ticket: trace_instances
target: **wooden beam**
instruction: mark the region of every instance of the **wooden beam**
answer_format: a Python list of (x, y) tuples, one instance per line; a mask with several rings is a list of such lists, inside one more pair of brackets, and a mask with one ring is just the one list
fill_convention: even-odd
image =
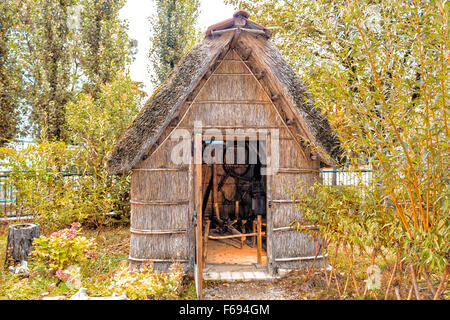
[(195, 199), (197, 216), (196, 219), (196, 250), (197, 264), (196, 276), (197, 284), (196, 282), (197, 295), (199, 299), (203, 299), (203, 236), (202, 232), (203, 227), (202, 220), (202, 194), (203, 196), (202, 187), (202, 132), (194, 132), (194, 157), (195, 179)]
[(197, 104), (224, 104), (231, 105), (236, 104), (234, 105), (247, 104), (268, 104), (272, 103), (270, 101), (260, 100), (197, 100), (192, 103)]
[[(273, 228), (272, 231), (295, 231), (297, 230), (293, 227), (290, 226), (287, 226), (283, 227)], [(314, 225), (305, 225), (300, 228), (302, 229), (307, 229), (314, 230), (318, 230), (318, 227)]]
[(186, 233), (187, 231), (186, 229), (182, 229), (164, 230), (150, 230), (140, 229), (130, 228), (130, 233), (140, 235), (154, 235), (169, 234), (173, 234)]
[(217, 218), (220, 219), (220, 214), (218, 205), (218, 181), (217, 166), (216, 162), (215, 155), (213, 156), (212, 173), (213, 182), (212, 190), (213, 188), (212, 197), (212, 201), (213, 207), (216, 211)]
[(209, 219), (206, 221), (205, 234), (204, 239), (203, 256), (203, 264), (206, 268), (207, 254), (207, 249), (208, 241), (210, 226), (211, 221)]
[(313, 260), (317, 258), (318, 259), (320, 259), (329, 256), (326, 254), (324, 255), (317, 255), (317, 257), (315, 256), (295, 257), (285, 258), (279, 258), (273, 259), (277, 262), (283, 262), (296, 261)]
[[(284, 129), (283, 127), (279, 126), (262, 126), (240, 125), (222, 126), (218, 125), (218, 126), (205, 125), (201, 128), (205, 130), (208, 129), (257, 129)], [(194, 126), (179, 126), (178, 129), (185, 129), (192, 130)]]
[(165, 206), (172, 205), (180, 205), (189, 204), (189, 199), (186, 199), (184, 200), (165, 201), (157, 200), (146, 201), (140, 200), (130, 200), (130, 203), (133, 205), (146, 205), (150, 206), (155, 205), (161, 205)]
[(255, 34), (260, 35), (266, 36), (266, 32), (263, 30), (252, 29), (246, 28), (241, 28), (242, 30), (243, 31)]
[(175, 172), (184, 171), (188, 171), (188, 168), (186, 167), (180, 167), (178, 168), (136, 168), (131, 170), (134, 172), (152, 172), (169, 171)]
[(148, 262), (167, 263), (171, 263), (175, 262), (186, 263), (189, 261), (185, 259), (155, 259), (147, 258), (143, 259), (139, 258), (136, 258), (129, 256), (129, 260), (131, 260), (137, 262)]
[(249, 73), (215, 73), (213, 74), (211, 75), (213, 76), (253, 76)]
[(237, 28), (230, 43), (230, 49), (234, 49), (239, 38), (241, 33), (241, 29), (239, 28)]
[(316, 173), (320, 173), (320, 170), (314, 169), (304, 168), (306, 169), (296, 168), (278, 168), (278, 173), (298, 174), (303, 174)]
[(262, 219), (261, 215), (258, 215), (257, 218), (257, 263), (260, 264), (262, 263)]
[[(234, 238), (241, 238), (242, 236), (242, 234), (232, 234), (234, 235), (217, 236), (213, 236), (209, 235), (208, 237), (209, 239), (218, 240)], [(245, 237), (258, 236), (258, 233), (256, 232), (252, 233), (249, 233), (245, 234)], [(261, 232), (261, 235), (265, 235), (265, 232)]]
[(211, 33), (212, 36), (218, 36), (223, 34), (226, 33), (233, 31), (235, 31), (238, 29), (236, 28), (229, 28), (231, 29), (216, 30), (212, 30)]

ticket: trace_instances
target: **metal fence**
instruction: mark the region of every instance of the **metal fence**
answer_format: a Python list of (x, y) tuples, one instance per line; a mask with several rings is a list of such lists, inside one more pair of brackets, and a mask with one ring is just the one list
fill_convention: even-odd
[[(30, 215), (22, 211), (21, 204), (21, 200), (19, 196), (19, 191), (15, 186), (10, 183), (9, 178), (10, 172), (4, 170), (0, 172), (0, 217), (7, 218), (22, 217)], [(69, 179), (73, 182), (73, 187), (77, 189), (76, 183), (79, 177), (87, 174), (68, 171), (62, 171), (57, 174), (57, 178), (61, 178), (66, 180)], [(47, 190), (36, 190), (36, 192), (47, 192), (50, 196), (53, 194), (53, 190), (50, 188)]]
[(321, 174), (323, 183), (327, 185), (358, 185), (361, 183), (365, 185), (369, 184), (372, 178), (372, 171), (370, 170), (346, 171), (348, 170), (322, 169)]
[[(6, 218), (26, 215), (26, 213), (21, 212), (20, 199), (18, 199), (18, 192), (15, 187), (8, 183), (9, 171), (0, 171), (0, 217), (6, 217)], [(348, 171), (344, 170), (326, 169), (322, 169), (321, 174), (323, 183), (327, 185), (357, 185), (361, 182), (367, 185), (372, 178), (372, 174), (371, 170)], [(84, 175), (85, 174), (67, 171), (63, 171), (59, 176), (65, 179), (73, 179), (76, 183), (77, 177)], [(49, 193), (52, 193), (52, 190), (48, 190)]]
[(11, 211), (13, 207), (17, 200), (16, 192), (15, 192), (13, 187), (9, 185), (7, 181), (9, 173), (8, 171), (0, 171), (0, 216), (5, 216), (7, 217), (12, 215)]

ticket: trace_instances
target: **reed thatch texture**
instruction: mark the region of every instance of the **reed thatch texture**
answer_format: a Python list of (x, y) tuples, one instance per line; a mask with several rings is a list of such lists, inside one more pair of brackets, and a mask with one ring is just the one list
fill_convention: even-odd
[(248, 65), (253, 68), (254, 73), (260, 72), (264, 72), (265, 76), (263, 80), (268, 86), (270, 91), (275, 95), (280, 95), (279, 100), (279, 104), (289, 108), (294, 113), (295, 123), (298, 127), (303, 140), (308, 141), (314, 145), (322, 159), (324, 163), (333, 166), (340, 160), (341, 154), (338, 137), (331, 127), (326, 117), (322, 115), (320, 108), (314, 107), (314, 100), (306, 85), (295, 72), (291, 66), (284, 59), (279, 51), (271, 42), (266, 40), (262, 37), (256, 37), (251, 34), (243, 32), (236, 44), (237, 51), (244, 55), (248, 53)]
[[(188, 271), (191, 267), (192, 245), (189, 216), (190, 208), (190, 200), (188, 193), (191, 188), (188, 168), (153, 168), (147, 165), (147, 168), (135, 169), (132, 175), (131, 186), (131, 214), (130, 261), (132, 266), (136, 267), (144, 263), (153, 263), (155, 269), (164, 271), (172, 262), (179, 261)], [(156, 158), (165, 156), (165, 152), (159, 152), (153, 157), (156, 164), (161, 161)]]
[(133, 168), (142, 158), (156, 141), (158, 137), (167, 127), (172, 119), (177, 115), (177, 111), (186, 99), (219, 56), (231, 39), (231, 35), (225, 35), (218, 38), (207, 38), (200, 44), (194, 47), (182, 60), (179, 65), (146, 103), (137, 117), (132, 124), (124, 133), (119, 140), (108, 161), (108, 169), (111, 174), (119, 173)]
[[(311, 261), (307, 260), (281, 261), (277, 259), (292, 259), (298, 257), (308, 257), (315, 256), (316, 252), (316, 241), (310, 236), (305, 233), (300, 233), (289, 227), (294, 220), (302, 220), (302, 213), (296, 208), (288, 191), (292, 189), (301, 180), (305, 186), (309, 185), (319, 180), (318, 164), (316, 162), (316, 168), (309, 169), (297, 168), (301, 172), (296, 172), (294, 168), (283, 171), (271, 178), (271, 222), (270, 243), (272, 247), (272, 256), (273, 268), (299, 269), (308, 267)], [(322, 255), (321, 250), (317, 254)], [(301, 173), (304, 169), (306, 173)], [(318, 267), (322, 264), (318, 262)]]
[[(294, 269), (303, 269), (309, 267), (316, 254), (316, 249), (318, 252), (318, 258), (315, 266), (319, 268), (322, 267), (322, 250), (319, 250), (320, 246), (320, 238), (319, 242), (314, 240), (309, 234), (303, 233), (299, 233), (295, 231), (274, 231), (272, 244), (273, 242), (273, 268)], [(288, 260), (290, 259), (296, 259), (294, 260)]]

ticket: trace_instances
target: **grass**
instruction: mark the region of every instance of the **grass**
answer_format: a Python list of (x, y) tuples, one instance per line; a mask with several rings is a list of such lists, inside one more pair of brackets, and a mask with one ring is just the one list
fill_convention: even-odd
[[(342, 248), (338, 251), (337, 258), (334, 262), (335, 247), (331, 244), (329, 248), (329, 263), (336, 266), (338, 280), (333, 279), (331, 286), (327, 285), (328, 279), (323, 271), (315, 271), (310, 274), (308, 281), (304, 281), (307, 271), (298, 271), (288, 278), (280, 280), (285, 288), (300, 299), (384, 299), (384, 290), (372, 290), (363, 295), (367, 273), (368, 262), (365, 254), (355, 252), (353, 269), (355, 274), (355, 279), (359, 288), (359, 294), (357, 294), (351, 279), (347, 282), (348, 262), (348, 256)], [(103, 228), (101, 231), (88, 229), (83, 230), (83, 236), (95, 238), (97, 243), (97, 258), (84, 263), (80, 267), (83, 275), (82, 286), (88, 288), (88, 295), (101, 295), (105, 286), (121, 263), (128, 261), (129, 241), (129, 230), (128, 226)], [(58, 283), (58, 279), (42, 274), (38, 274), (31, 278), (20, 278), (4, 268), (4, 264), (7, 238), (7, 225), (0, 225), (0, 299), (40, 299), (44, 296), (63, 296), (70, 297), (79, 289), (69, 287), (63, 282)], [(386, 260), (377, 255), (375, 263), (381, 270), (382, 278), (382, 288), (386, 288), (390, 274), (388, 270), (392, 270), (395, 258), (387, 255)], [(193, 279), (186, 277), (183, 283), (183, 287), (177, 299), (184, 300), (196, 300), (196, 294), (195, 285)], [(400, 290), (401, 296), (406, 299), (411, 283), (402, 283)], [(419, 287), (426, 288), (426, 283), (419, 280)], [(391, 291), (390, 299), (395, 299), (394, 292)], [(448, 290), (444, 295), (448, 299)], [(346, 283), (348, 288), (343, 292)], [(30, 261), (30, 268), (34, 263)], [(335, 283), (339, 282), (339, 289)]]
[[(38, 299), (43, 296), (69, 296), (75, 293), (79, 289), (70, 288), (63, 282), (58, 283), (58, 279), (44, 275), (39, 274), (31, 279), (17, 277), (4, 267), (7, 238), (7, 225), (0, 225), (0, 299)], [(105, 228), (100, 234), (95, 230), (86, 230), (82, 233), (87, 237), (95, 237), (98, 247), (97, 258), (81, 265), (81, 271), (83, 275), (83, 286), (89, 286), (90, 282), (101, 275), (112, 273), (119, 265), (121, 261), (126, 261), (128, 256), (129, 230), (128, 227)], [(34, 263), (30, 260), (30, 268)]]
[[(123, 227), (112, 227), (104, 228), (100, 231), (87, 229), (82, 231), (83, 235), (89, 238), (95, 238), (97, 245), (97, 258), (81, 264), (80, 269), (83, 276), (82, 281), (82, 286), (87, 288), (89, 295), (101, 295), (109, 284), (116, 270), (122, 262), (128, 262), (129, 238), (129, 228), (125, 226)], [(78, 291), (78, 288), (73, 288), (69, 287), (58, 279), (47, 274), (33, 274), (28, 278), (15, 275), (4, 267), (4, 263), (7, 238), (7, 225), (0, 225), (0, 300), (9, 299), (41, 299), (45, 296), (56, 296), (69, 297)], [(185, 280), (179, 299), (195, 299), (195, 287), (191, 280)], [(33, 269), (33, 262), (31, 259), (28, 266)]]

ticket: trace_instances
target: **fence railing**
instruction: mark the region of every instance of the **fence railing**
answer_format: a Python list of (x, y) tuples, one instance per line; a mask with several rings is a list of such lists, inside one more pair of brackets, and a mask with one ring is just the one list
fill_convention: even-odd
[[(12, 185), (9, 180), (10, 171), (2, 170), (4, 171), (0, 171), (0, 217), (6, 218), (17, 217), (22, 217), (29, 216), (29, 213), (23, 212), (21, 205), (21, 200), (19, 196), (20, 193), (16, 186)], [(62, 171), (57, 174), (58, 178), (71, 179), (75, 182), (77, 178), (81, 176), (86, 175), (86, 173), (81, 173), (69, 171)], [(45, 191), (50, 195), (54, 192), (51, 188)], [(42, 190), (36, 190), (36, 192), (42, 192)]]
[(17, 200), (17, 193), (13, 187), (13, 186), (9, 185), (8, 181), (9, 171), (0, 171), (0, 216), (5, 216), (7, 217), (13, 215), (12, 211), (15, 204)]
[[(27, 214), (21, 211), (20, 200), (18, 197), (19, 192), (14, 186), (10, 184), (8, 179), (10, 172), (8, 171), (0, 171), (0, 217), (13, 217), (27, 215)], [(366, 170), (352, 171), (329, 169), (322, 169), (321, 174), (323, 183), (327, 185), (358, 185), (359, 183), (368, 184), (372, 178), (372, 170)], [(63, 171), (57, 176), (67, 179), (76, 179), (80, 176), (85, 175), (85, 173), (80, 173), (68, 171)], [(48, 190), (49, 193), (52, 193), (52, 190)]]
[(321, 173), (323, 184), (328, 185), (358, 185), (361, 183), (365, 185), (368, 185), (372, 178), (372, 170), (357, 170), (359, 171), (348, 170), (322, 169)]

